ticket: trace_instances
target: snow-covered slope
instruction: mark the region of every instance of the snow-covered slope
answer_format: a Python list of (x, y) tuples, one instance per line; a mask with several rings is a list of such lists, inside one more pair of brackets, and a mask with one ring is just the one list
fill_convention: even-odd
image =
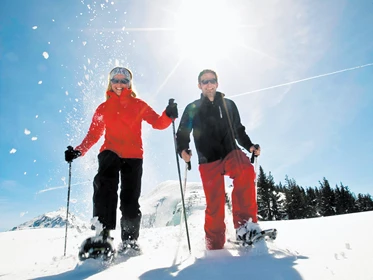
[[(169, 226), (175, 226), (180, 224), (180, 221), (182, 210), (181, 191), (178, 183), (174, 181), (167, 181), (162, 183), (152, 192), (145, 197), (141, 197), (141, 210), (143, 215), (142, 228)], [(186, 189), (184, 190), (185, 194), (185, 206), (188, 219), (194, 216), (200, 216), (199, 211), (204, 211), (205, 207), (205, 198), (201, 183), (195, 183), (188, 183)]]
[[(370, 238), (373, 234), (373, 212), (368, 212), (320, 218), (286, 221), (260, 222), (262, 228), (277, 227), (279, 234), (275, 242), (261, 243), (251, 250), (239, 249), (227, 243), (223, 250), (206, 251), (204, 247), (204, 204), (203, 193), (200, 183), (188, 183), (185, 196), (188, 209), (188, 223), (191, 247), (191, 255), (189, 252), (184, 223), (180, 223), (180, 188), (178, 182), (166, 181), (157, 187), (155, 191), (142, 199), (142, 210), (147, 221), (142, 227), (139, 240), (143, 251), (143, 255), (121, 258), (108, 268), (95, 261), (79, 262), (77, 256), (78, 249), (82, 241), (93, 233), (90, 229), (81, 233), (74, 228), (68, 230), (67, 253), (64, 257), (64, 228), (44, 228), (0, 233), (0, 245), (5, 253), (0, 256), (0, 279), (139, 279), (143, 280), (154, 279), (250, 279), (271, 280), (276, 279), (303, 280), (342, 280), (346, 279), (373, 280), (371, 265), (373, 261), (373, 246)], [(234, 233), (231, 223), (231, 216), (227, 213), (227, 236), (232, 237)], [(120, 239), (120, 233), (118, 229), (112, 233), (116, 244)]]

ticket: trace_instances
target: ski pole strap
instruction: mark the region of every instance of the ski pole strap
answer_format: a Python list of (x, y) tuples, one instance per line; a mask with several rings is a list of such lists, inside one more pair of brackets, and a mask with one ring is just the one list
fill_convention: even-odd
[(252, 152), (251, 163), (253, 164), (255, 160), (255, 156), (256, 157), (258, 156), (254, 154), (255, 150), (259, 148), (259, 146), (260, 145), (256, 144), (254, 146), (254, 151)]

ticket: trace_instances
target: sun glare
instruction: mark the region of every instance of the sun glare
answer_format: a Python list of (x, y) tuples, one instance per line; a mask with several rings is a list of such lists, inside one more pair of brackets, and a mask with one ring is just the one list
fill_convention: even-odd
[(242, 44), (242, 36), (241, 32), (245, 30), (240, 23), (241, 18), (238, 8), (230, 5), (228, 1), (216, 0), (189, 0), (182, 2), (176, 15), (176, 26), (175, 40), (182, 56), (188, 59), (192, 58), (209, 60), (214, 59), (218, 59), (226, 57), (232, 54), (236, 46)]

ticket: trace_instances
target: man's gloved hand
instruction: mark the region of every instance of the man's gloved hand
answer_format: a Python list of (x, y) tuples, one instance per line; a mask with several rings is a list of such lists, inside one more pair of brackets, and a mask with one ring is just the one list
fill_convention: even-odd
[(252, 155), (259, 156), (260, 154), (260, 150), (261, 152), (260, 145), (258, 144), (256, 144), (250, 147), (250, 152), (254, 154)]
[(255, 157), (259, 156), (261, 151), (260, 149), (260, 145), (258, 144), (256, 144), (250, 147), (250, 151), (248, 151), (252, 153), (251, 159), (251, 163), (254, 163), (255, 159)]
[(169, 102), (168, 106), (166, 108), (166, 115), (172, 119), (174, 119), (178, 118), (178, 114), (177, 103), (174, 103), (174, 99), (170, 99)]
[(71, 162), (78, 157), (81, 156), (81, 152), (77, 150), (74, 150), (72, 146), (68, 146), (66, 151), (65, 152), (65, 160), (69, 163)]

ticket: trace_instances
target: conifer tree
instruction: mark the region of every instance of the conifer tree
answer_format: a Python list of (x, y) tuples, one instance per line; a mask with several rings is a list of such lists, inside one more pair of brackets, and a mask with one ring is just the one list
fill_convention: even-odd
[(263, 220), (270, 220), (271, 218), (270, 200), (269, 193), (268, 188), (269, 190), (268, 180), (266, 175), (263, 169), (260, 165), (259, 170), (259, 175), (257, 181), (257, 195), (258, 213), (259, 217)]
[(305, 211), (306, 218), (318, 217), (319, 215), (319, 210), (317, 193), (316, 193), (315, 189), (311, 188), (307, 188), (306, 190), (305, 199), (306, 204)]
[(275, 184), (274, 179), (270, 171), (267, 180), (269, 189), (270, 209), (271, 209), (270, 214), (270, 219), (275, 220), (280, 220), (284, 219), (287, 215), (285, 207), (285, 195), (281, 192), (279, 190)]
[(258, 185), (258, 213), (262, 220), (279, 220), (284, 219), (287, 215), (285, 208), (285, 201), (284, 194), (279, 191), (275, 184), (274, 179), (271, 173), (267, 176), (264, 171), (262, 167), (259, 168)]
[(336, 213), (336, 207), (335, 194), (333, 190), (331, 188), (327, 179), (324, 177), (322, 182), (319, 182), (321, 186), (320, 190), (321, 194), (321, 199), (320, 212), (321, 216), (328, 216), (335, 215)]
[(277, 199), (278, 209), (278, 214), (275, 213), (276, 217), (276, 220), (280, 220), (289, 219), (287, 211), (286, 189), (282, 184), (283, 183), (279, 182), (275, 187), (275, 190), (277, 194), (278, 200)]
[(337, 184), (336, 187), (335, 191), (336, 207), (336, 214), (343, 214), (356, 212), (356, 200), (354, 196), (349, 190), (350, 189), (346, 186), (345, 188), (341, 182), (339, 188)]
[(365, 194), (358, 194), (358, 197), (356, 203), (358, 210), (358, 211), (362, 212), (365, 211), (369, 211), (373, 210), (373, 201), (371, 195), (369, 194), (363, 195)]
[(303, 188), (302, 189), (297, 185), (295, 180), (293, 179), (289, 179), (287, 175), (285, 179), (286, 185), (286, 199), (287, 203), (286, 207), (289, 219), (298, 219), (306, 217), (305, 212), (305, 196)]

